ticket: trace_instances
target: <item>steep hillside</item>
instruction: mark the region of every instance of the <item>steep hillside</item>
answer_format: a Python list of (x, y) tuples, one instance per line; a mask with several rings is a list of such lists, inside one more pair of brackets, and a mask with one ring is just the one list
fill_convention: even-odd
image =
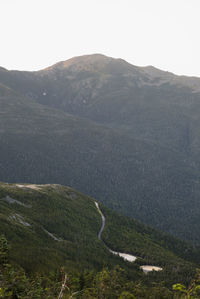
[(196, 144), (198, 138), (196, 128), (199, 124), (198, 117), (200, 109), (200, 79), (177, 76), (170, 73), (160, 71), (150, 67), (144, 68), (133, 66), (120, 59), (114, 59), (101, 55), (93, 55), (74, 58), (65, 62), (61, 62), (43, 71), (36, 73), (36, 77), (40, 77), (47, 82), (53, 82), (49, 90), (49, 85), (45, 85), (46, 97), (36, 94), (37, 101), (93, 120), (116, 128), (128, 133), (136, 138), (150, 141), (183, 152), (191, 164), (193, 158), (196, 158), (196, 151), (198, 151)]
[(199, 199), (200, 193), (199, 177), (200, 155), (199, 121), (200, 103), (199, 85), (200, 79), (177, 76), (151, 67), (142, 68), (131, 65), (121, 59), (115, 59), (97, 54), (73, 58), (38, 72), (22, 72), (0, 69), (0, 107), (1, 111), (0, 128), (1, 147), (0, 152), (1, 165), (0, 174), (1, 180), (12, 182), (27, 181), (35, 183), (59, 183), (73, 187), (100, 200), (108, 206), (182, 238), (190, 240), (194, 243), (200, 243), (199, 231), (200, 227), (199, 215), (200, 209)]
[(191, 279), (192, 274), (199, 261), (196, 253), (191, 247), (184, 243), (169, 236), (164, 235), (137, 222), (118, 215), (102, 207), (106, 217), (106, 224), (105, 233), (103, 233), (103, 239), (105, 243), (115, 250), (124, 250), (126, 253), (135, 254), (139, 257), (134, 263), (127, 262), (118, 256), (111, 254), (102, 241), (98, 239), (97, 235), (101, 225), (101, 218), (95, 204), (95, 200), (85, 196), (70, 188), (59, 185), (5, 184), (6, 183), (0, 183), (0, 233), (5, 235), (11, 245), (11, 249), (10, 256), (13, 261), (21, 265), (29, 272), (45, 272), (58, 269), (63, 265), (69, 272), (76, 272), (86, 270), (101, 270), (105, 264), (110, 268), (118, 265), (128, 272), (131, 278), (145, 280), (145, 276), (139, 268), (140, 265), (150, 264), (162, 266), (163, 270), (158, 273), (149, 274), (149, 279), (153, 279), (159, 281), (165, 280), (166, 284), (171, 284), (177, 281), (186, 282)]
[(137, 67), (132, 65), (121, 59), (115, 59), (98, 54), (73, 58), (72, 59), (58, 63), (44, 70), (37, 72), (24, 72), (0, 70), (0, 81), (6, 85), (42, 104), (68, 112), (78, 116), (85, 117), (96, 122), (114, 127), (136, 138), (151, 142), (183, 152), (189, 164), (198, 162), (199, 146), (198, 134), (200, 105), (200, 79), (181, 76), (176, 76), (170, 73), (161, 71), (151, 67)]

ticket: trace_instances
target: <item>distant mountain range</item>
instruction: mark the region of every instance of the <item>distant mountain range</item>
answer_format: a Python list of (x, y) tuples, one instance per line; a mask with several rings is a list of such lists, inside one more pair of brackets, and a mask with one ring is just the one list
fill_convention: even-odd
[(9, 71), (0, 67), (0, 138), (1, 142), (0, 153), (0, 180), (9, 182), (52, 183), (68, 185), (96, 198), (108, 206), (162, 230), (166, 231), (196, 244), (200, 243), (199, 231), (200, 227), (200, 170), (200, 79), (174, 75), (151, 67), (136, 67), (121, 59), (115, 59), (98, 54), (73, 58), (37, 72)]

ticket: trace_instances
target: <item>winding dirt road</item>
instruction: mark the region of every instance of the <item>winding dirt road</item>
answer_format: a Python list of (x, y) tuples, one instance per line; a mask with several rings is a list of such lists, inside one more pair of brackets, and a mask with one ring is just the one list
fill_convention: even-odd
[[(134, 256), (129, 254), (124, 253), (116, 252), (112, 250), (108, 247), (107, 246), (103, 241), (101, 237), (103, 231), (105, 227), (106, 218), (105, 217), (99, 207), (99, 205), (96, 201), (95, 204), (95, 205), (98, 211), (101, 216), (102, 222), (101, 227), (98, 234), (98, 239), (102, 241), (108, 250), (113, 254), (117, 255), (130, 262), (133, 262), (138, 258)], [(164, 270), (161, 267), (146, 265), (140, 267), (143, 271), (143, 272), (147, 273), (154, 270), (155, 271), (159, 271)]]

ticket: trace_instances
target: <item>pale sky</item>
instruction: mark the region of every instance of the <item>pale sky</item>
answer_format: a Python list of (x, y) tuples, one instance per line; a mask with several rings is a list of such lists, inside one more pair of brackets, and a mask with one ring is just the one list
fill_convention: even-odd
[(38, 70), (62, 60), (66, 60), (72, 57), (86, 54), (99, 53), (118, 58), (122, 58), (135, 65), (143, 66), (149, 65), (181, 75), (200, 76), (200, 0), (0, 0), (0, 66), (10, 69), (27, 70)]

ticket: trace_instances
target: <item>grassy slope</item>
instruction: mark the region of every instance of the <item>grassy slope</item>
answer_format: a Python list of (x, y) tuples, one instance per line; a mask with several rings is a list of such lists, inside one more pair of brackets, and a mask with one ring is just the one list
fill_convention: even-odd
[[(181, 257), (181, 251), (176, 250), (180, 243), (169, 236), (167, 239), (161, 234), (134, 221), (118, 215), (105, 208), (103, 210), (106, 216), (106, 228), (103, 237), (112, 249), (121, 250), (135, 254), (143, 258), (132, 264), (124, 261), (120, 258), (111, 254), (104, 246), (102, 242), (98, 240), (97, 236), (101, 223), (101, 218), (94, 204), (94, 200), (85, 196), (70, 188), (57, 185), (47, 185), (41, 186), (36, 190), (27, 187), (26, 185), (22, 188), (12, 184), (0, 183), (0, 199), (2, 199), (8, 196), (26, 205), (27, 206), (23, 206), (18, 203), (9, 203), (5, 200), (0, 200), (0, 233), (4, 233), (11, 244), (11, 258), (16, 262), (22, 265), (27, 271), (48, 271), (57, 269), (61, 266), (65, 266), (68, 271), (76, 271), (86, 269), (92, 269), (99, 270), (104, 266), (112, 267), (117, 264), (126, 270), (131, 277), (139, 278), (144, 277), (139, 269), (139, 265), (147, 263), (152, 263), (163, 266), (165, 270), (160, 274), (155, 274), (158, 280), (165, 278), (168, 281), (184, 281), (188, 279), (194, 269), (195, 254), (190, 247), (185, 244), (185, 251), (190, 250), (190, 258), (185, 255), (185, 261)], [(20, 215), (24, 221), (32, 226), (25, 226), (18, 220), (11, 218), (16, 214)], [(58, 238), (60, 238), (64, 241), (56, 241), (45, 232), (43, 228)], [(162, 238), (165, 238), (165, 245), (162, 244)], [(172, 241), (173, 247), (169, 248)], [(185, 262), (190, 259), (191, 262)]]
[[(104, 255), (104, 250), (96, 237), (100, 224), (100, 220), (96, 212), (93, 201), (66, 187), (66, 188), (56, 185), (42, 187), (38, 190), (33, 190), (29, 188), (20, 188), (13, 185), (1, 184), (1, 198), (8, 196), (28, 205), (32, 207), (21, 206), (17, 203), (10, 204), (5, 201), (0, 201), (1, 209), (1, 232), (5, 233), (12, 246), (11, 254), (16, 261), (26, 267), (35, 270), (41, 267), (53, 269), (64, 263), (66, 265), (74, 264), (78, 267), (79, 263), (83, 265), (92, 264), (94, 261), (94, 254), (90, 254), (93, 250), (97, 250)], [(11, 220), (7, 217), (17, 214), (22, 216), (25, 221), (31, 224), (31, 227), (26, 227), (15, 220)], [(43, 228), (52, 233), (58, 238), (60, 238), (65, 241), (56, 241), (45, 232)], [(100, 261), (95, 256), (95, 261), (98, 265)]]

